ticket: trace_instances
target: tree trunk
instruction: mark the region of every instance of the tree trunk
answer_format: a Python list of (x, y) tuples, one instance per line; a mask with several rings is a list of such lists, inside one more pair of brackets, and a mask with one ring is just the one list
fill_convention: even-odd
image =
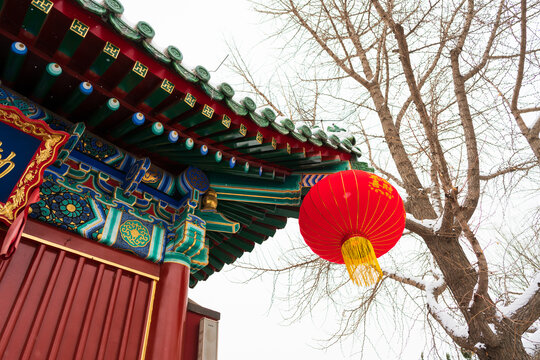
[(442, 235), (422, 236), (428, 248), (433, 255), (456, 302), (459, 306), (465, 318), (468, 318), (468, 305), (471, 299), (473, 291), (478, 279), (478, 275), (467, 258), (460, 244), (456, 234), (444, 236)]
[(496, 346), (488, 346), (487, 344), (485, 349), (480, 349), (477, 353), (480, 360), (527, 360), (531, 358), (526, 352), (521, 341), (521, 336), (507, 332), (502, 333), (504, 334), (500, 334), (501, 342)]

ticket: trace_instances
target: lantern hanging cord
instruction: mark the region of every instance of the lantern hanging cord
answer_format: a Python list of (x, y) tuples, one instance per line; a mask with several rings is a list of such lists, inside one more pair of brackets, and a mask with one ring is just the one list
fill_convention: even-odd
[(374, 284), (382, 278), (382, 272), (377, 260), (372, 244), (368, 239), (358, 236), (350, 238), (343, 243), (341, 247), (342, 255), (351, 279), (355, 284), (363, 286), (369, 286)]

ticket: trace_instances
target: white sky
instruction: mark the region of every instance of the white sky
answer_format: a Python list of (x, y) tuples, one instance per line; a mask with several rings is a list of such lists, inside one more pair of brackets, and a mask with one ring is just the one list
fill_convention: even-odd
[[(272, 285), (270, 277), (263, 281), (258, 280), (243, 284), (236, 282), (245, 277), (241, 270), (226, 266), (221, 273), (214, 274), (208, 281), (199, 283), (189, 296), (199, 304), (220, 312), (222, 316), (219, 333), (219, 359), (224, 360), (309, 359), (313, 360), (358, 358), (359, 344), (353, 347), (350, 342), (324, 351), (319, 349), (317, 340), (324, 339), (336, 326), (337, 320), (322, 309), (320, 314), (313, 314), (314, 318), (290, 325), (285, 324), (281, 317), (282, 305), (278, 302), (270, 308)], [(272, 30), (272, 23), (261, 24), (258, 16), (251, 8), (250, 2), (243, 0), (220, 1), (216, 0), (192, 1), (164, 0), (122, 0), (125, 10), (124, 16), (133, 24), (141, 20), (148, 22), (156, 32), (154, 42), (164, 48), (169, 45), (176, 45), (184, 55), (184, 64), (191, 68), (201, 64), (210, 71), (214, 70), (229, 53), (227, 42), (235, 44), (250, 63), (259, 70), (267, 69), (269, 76), (273, 71), (271, 54), (274, 50), (269, 42), (262, 42)], [(254, 250), (253, 256), (279, 256), (279, 243), (288, 243), (287, 236), (299, 237), (297, 221), (289, 221), (287, 229), (279, 231), (276, 236)], [(394, 359), (398, 356), (389, 350), (382, 333), (378, 354), (364, 352), (364, 358), (377, 359)], [(222, 66), (217, 73), (212, 73), (213, 84), (225, 81), (235, 84), (239, 82)], [(407, 347), (402, 359), (420, 359), (421, 349), (413, 345)]]

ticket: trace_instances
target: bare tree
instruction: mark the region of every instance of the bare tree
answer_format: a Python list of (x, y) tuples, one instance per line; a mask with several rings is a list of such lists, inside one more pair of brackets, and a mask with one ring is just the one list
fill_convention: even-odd
[[(486, 223), (481, 204), (504, 204), (521, 196), (533, 215), (539, 208), (540, 150), (540, 98), (539, 94), (540, 4), (521, 1), (430, 0), (426, 1), (275, 0), (258, 4), (258, 11), (274, 18), (280, 29), (275, 36), (285, 37), (291, 58), (302, 57), (309, 67), (299, 78), (294, 90), (301, 85), (312, 90), (313, 101), (286, 102), (285, 108), (297, 109), (290, 114), (304, 120), (299, 104), (310, 104), (311, 113), (324, 117), (323, 104), (342, 104), (355, 118), (348, 126), (363, 138), (362, 145), (375, 168), (406, 194), (406, 237), (422, 241), (415, 258), (419, 265), (408, 269), (416, 274), (387, 269), (383, 281), (365, 292), (359, 302), (343, 311), (343, 326), (333, 340), (355, 333), (377, 301), (375, 296), (393, 283), (402, 285), (402, 296), (409, 297), (426, 311), (427, 326), (444, 330), (448, 339), (465, 352), (475, 353), (480, 359), (527, 359), (540, 357), (540, 345), (527, 343), (529, 338), (540, 342), (540, 282), (538, 216), (510, 220), (522, 229), (505, 249), (502, 260), (499, 252), (485, 250), (495, 233)], [(288, 274), (290, 295), (298, 300), (293, 316), (307, 312), (323, 297), (333, 298), (345, 284), (331, 276), (334, 266), (308, 256), (304, 258), (288, 257), (286, 266), (257, 269)], [(242, 63), (237, 61), (237, 71), (244, 74), (257, 93), (263, 93)], [(498, 229), (506, 235), (509, 229)], [(389, 155), (393, 162), (384, 162)]]

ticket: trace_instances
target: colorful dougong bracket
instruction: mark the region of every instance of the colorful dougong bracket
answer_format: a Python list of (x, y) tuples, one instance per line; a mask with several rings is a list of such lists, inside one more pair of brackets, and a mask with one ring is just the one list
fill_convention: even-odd
[(140, 183), (143, 179), (151, 164), (150, 159), (146, 158), (135, 161), (128, 172), (124, 181), (123, 187), (124, 189), (123, 195), (127, 197), (131, 195), (137, 188)]
[(75, 123), (68, 132), (70, 136), (67, 142), (60, 151), (57, 159), (54, 165), (57, 167), (59, 167), (64, 163), (78, 143), (86, 128), (83, 123)]

